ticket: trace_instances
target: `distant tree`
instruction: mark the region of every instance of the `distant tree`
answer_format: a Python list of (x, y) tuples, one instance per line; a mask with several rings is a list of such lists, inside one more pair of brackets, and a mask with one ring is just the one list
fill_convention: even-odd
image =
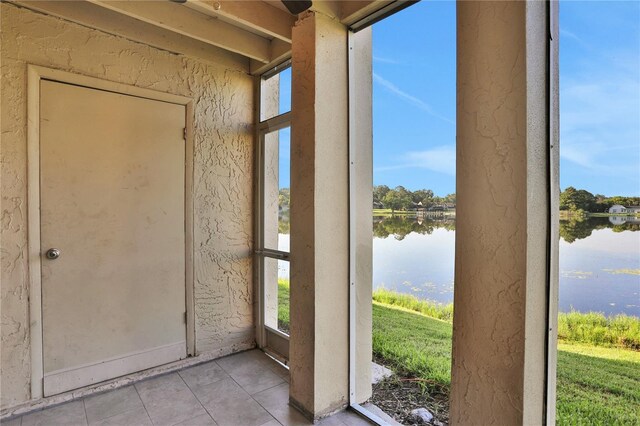
[(290, 200), (290, 189), (288, 188), (281, 188), (280, 190), (279, 188), (278, 201), (278, 205), (280, 210), (287, 209), (289, 208)]
[(388, 191), (382, 199), (382, 203), (393, 212), (397, 210), (407, 209), (411, 204), (412, 200), (411, 195), (404, 187), (399, 187)]
[(570, 186), (560, 193), (560, 210), (576, 211), (581, 210), (587, 212), (593, 212), (597, 207), (595, 195), (585, 190), (579, 190)]
[(422, 203), (422, 205), (426, 207), (433, 203), (433, 198), (434, 194), (432, 190), (426, 189), (421, 189), (412, 192), (412, 201), (415, 203)]
[(390, 190), (389, 186), (383, 185), (377, 185), (379, 186), (374, 186), (373, 191), (373, 201), (378, 202), (383, 202), (384, 197)]
[(640, 197), (612, 196), (614, 197), (609, 197), (604, 200), (604, 203), (608, 203), (609, 207), (615, 204), (622, 205), (626, 207), (632, 206), (636, 206), (640, 205)]
[(451, 204), (456, 204), (456, 194), (454, 193), (450, 194), (449, 194), (445, 197), (445, 202)]

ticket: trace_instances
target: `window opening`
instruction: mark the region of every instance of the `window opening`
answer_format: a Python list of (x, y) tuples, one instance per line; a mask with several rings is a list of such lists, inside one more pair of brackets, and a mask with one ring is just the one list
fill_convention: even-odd
[(280, 360), (286, 363), (288, 359), (289, 334), (289, 241), (290, 219), (290, 123), (291, 97), (291, 68), (288, 62), (261, 76), (259, 83), (260, 97), (258, 131), (258, 186), (258, 196), (256, 220), (256, 271), (259, 288), (259, 303), (257, 327), (257, 338), (259, 346)]

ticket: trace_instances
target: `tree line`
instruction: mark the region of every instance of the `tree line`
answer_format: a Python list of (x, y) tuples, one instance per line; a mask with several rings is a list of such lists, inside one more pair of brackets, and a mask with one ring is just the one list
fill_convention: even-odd
[(402, 186), (398, 186), (392, 189), (385, 185), (379, 185), (373, 187), (373, 202), (380, 204), (385, 208), (393, 210), (407, 210), (420, 203), (425, 208), (446, 204), (450, 204), (455, 205), (456, 201), (456, 193), (449, 194), (444, 197), (435, 196), (431, 189), (420, 189), (415, 191), (411, 191)]
[(607, 212), (610, 207), (617, 204), (627, 207), (640, 205), (640, 197), (614, 196), (610, 197), (600, 194), (593, 194), (583, 189), (577, 189), (571, 186), (560, 193), (560, 211), (580, 212), (603, 213)]
[[(455, 205), (456, 201), (456, 194), (449, 194), (444, 197), (434, 195), (433, 191), (429, 189), (422, 189), (414, 191), (408, 190), (402, 186), (398, 186), (392, 189), (385, 185), (380, 185), (373, 188), (373, 203), (379, 203), (386, 208), (394, 210), (407, 210), (419, 203), (425, 208), (446, 204), (451, 205)], [(290, 188), (279, 188), (278, 203), (281, 211), (288, 210), (290, 201)]]
[[(425, 208), (441, 205), (456, 205), (456, 193), (450, 194), (443, 197), (437, 196), (429, 189), (422, 189), (411, 191), (402, 186), (398, 186), (392, 189), (385, 185), (379, 185), (373, 187), (373, 202), (391, 210), (407, 210), (420, 203)], [(618, 204), (627, 207), (640, 205), (640, 197), (616, 196), (607, 197), (601, 194), (595, 194), (583, 189), (577, 189), (570, 186), (560, 193), (560, 210), (576, 212), (606, 213), (611, 206)], [(281, 188), (279, 192), (279, 204), (281, 209), (289, 209), (290, 188)]]

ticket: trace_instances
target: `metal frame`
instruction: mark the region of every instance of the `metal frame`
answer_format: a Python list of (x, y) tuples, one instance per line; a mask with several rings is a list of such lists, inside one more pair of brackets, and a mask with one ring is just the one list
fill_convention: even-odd
[(549, 196), (548, 200), (549, 208), (547, 225), (548, 229), (547, 253), (548, 259), (547, 271), (548, 275), (547, 292), (547, 320), (546, 363), (545, 416), (546, 424), (552, 425), (556, 424), (557, 382), (557, 332), (558, 310), (557, 306), (559, 283), (558, 271), (559, 265), (559, 248), (557, 237), (559, 233), (558, 214), (559, 193), (560, 189), (559, 180), (559, 126), (557, 114), (556, 94), (558, 90), (558, 45), (559, 41), (558, 24), (559, 5), (557, 0), (547, 0), (547, 24), (548, 28), (547, 51), (547, 121), (548, 142), (547, 151)]
[(354, 42), (353, 38), (355, 31), (349, 30), (348, 35), (348, 120), (349, 124), (348, 128), (349, 182), (349, 407), (359, 415), (377, 425), (387, 425), (386, 421), (360, 405), (356, 398), (356, 385), (357, 379), (356, 375), (357, 349), (356, 343), (357, 303), (356, 293), (357, 289), (356, 282), (357, 278), (356, 263), (357, 238), (356, 233), (356, 195), (357, 191), (355, 175), (357, 171), (355, 165), (357, 156), (355, 142), (355, 118), (352, 112), (356, 110), (357, 99), (354, 92), (357, 81), (356, 74), (352, 72), (355, 61)]
[(388, 5), (353, 23), (349, 29), (353, 32), (357, 32), (382, 20), (420, 1), (421, 0), (396, 0)]
[(254, 275), (257, 286), (258, 302), (256, 308), (256, 339), (259, 347), (286, 365), (288, 361), (289, 339), (288, 335), (265, 324), (265, 316), (266, 295), (264, 283), (264, 272), (265, 258), (287, 261), (290, 261), (289, 253), (264, 247), (264, 221), (265, 183), (264, 179), (265, 135), (291, 126), (291, 111), (276, 116), (265, 120), (261, 120), (262, 107), (261, 103), (262, 81), (271, 77), (291, 67), (291, 60), (288, 60), (259, 76), (256, 80), (256, 91), (257, 107), (255, 112), (256, 120), (256, 135), (257, 145), (256, 150), (255, 177), (256, 181), (255, 212)]

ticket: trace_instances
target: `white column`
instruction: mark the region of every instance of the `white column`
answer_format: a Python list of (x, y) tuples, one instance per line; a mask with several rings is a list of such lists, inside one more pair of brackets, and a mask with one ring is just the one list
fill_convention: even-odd
[(352, 283), (355, 288), (355, 298), (354, 305), (355, 323), (352, 328), (355, 334), (355, 367), (352, 374), (355, 385), (354, 402), (363, 403), (371, 397), (372, 389), (371, 383), (372, 343), (372, 263), (373, 230), (372, 226), (373, 180), (372, 101), (372, 29), (369, 27), (351, 35), (349, 48), (350, 52), (349, 75), (349, 98), (351, 161), (351, 202), (350, 206), (352, 218), (352, 271), (354, 279)]
[(557, 244), (557, 227), (551, 226), (554, 211), (557, 207), (557, 145), (551, 150), (550, 118), (557, 116), (557, 92), (551, 96), (548, 86), (550, 65), (548, 16), (547, 3), (539, 1), (476, 2), (462, 1), (457, 6), (457, 201), (455, 295), (451, 408), (450, 416), (452, 425), (527, 424), (543, 424), (547, 413), (545, 403), (553, 405), (556, 401), (547, 401), (548, 343), (554, 344), (554, 332), (549, 321), (555, 305), (549, 303), (550, 294), (556, 294), (557, 283), (552, 272), (557, 250), (551, 250), (551, 244)]
[(292, 72), (292, 133), (291, 210), (291, 248), (290, 401), (310, 417), (317, 418), (346, 406), (348, 402), (348, 347), (349, 256), (348, 141), (347, 28), (336, 20), (320, 12), (309, 11), (301, 16), (293, 29)]

